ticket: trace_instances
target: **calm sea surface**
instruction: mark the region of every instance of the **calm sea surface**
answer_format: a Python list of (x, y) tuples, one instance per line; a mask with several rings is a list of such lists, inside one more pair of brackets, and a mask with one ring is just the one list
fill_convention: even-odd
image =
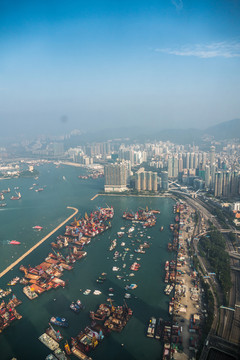
[[(130, 283), (135, 283), (139, 286), (131, 292), (136, 298), (127, 299), (127, 304), (133, 309), (133, 316), (121, 334), (113, 333), (100, 344), (90, 355), (94, 360), (107, 359), (134, 359), (138, 360), (151, 359), (161, 359), (162, 345), (158, 340), (146, 338), (146, 332), (149, 319), (152, 316), (168, 319), (168, 298), (163, 291), (165, 287), (164, 278), (164, 262), (174, 256), (167, 252), (167, 244), (171, 236), (169, 225), (174, 219), (173, 208), (174, 200), (167, 198), (148, 198), (99, 196), (93, 201), (89, 201), (97, 192), (103, 188), (103, 180), (81, 180), (76, 176), (86, 173), (84, 169), (61, 165), (58, 169), (53, 163), (39, 166), (39, 179), (24, 178), (0, 181), (0, 190), (11, 188), (11, 193), (5, 195), (6, 208), (0, 209), (0, 272), (69, 216), (73, 212), (66, 206), (72, 206), (79, 209), (78, 217), (107, 204), (114, 207), (115, 213), (112, 223), (112, 228), (94, 239), (85, 248), (88, 257), (75, 263), (73, 271), (64, 271), (63, 280), (69, 280), (68, 286), (64, 289), (51, 290), (32, 301), (28, 300), (22, 292), (22, 285), (18, 284), (13, 288), (13, 293), (24, 302), (16, 310), (24, 317), (20, 320), (15, 322), (0, 335), (0, 360), (9, 360), (14, 356), (19, 360), (43, 360), (50, 351), (37, 339), (47, 327), (51, 316), (62, 316), (69, 320), (69, 328), (61, 331), (64, 338), (69, 340), (90, 323), (89, 310), (96, 310), (99, 304), (105, 302), (108, 297), (108, 288), (114, 287), (114, 304), (122, 305), (125, 292), (124, 287)], [(120, 245), (123, 240), (130, 249), (125, 259), (126, 268), (122, 269), (123, 262), (120, 258), (116, 263), (113, 259), (113, 252), (109, 252), (110, 241), (117, 237), (116, 234), (122, 226), (129, 228), (131, 223), (122, 219), (122, 214), (126, 209), (135, 211), (146, 206), (152, 209), (158, 209), (162, 212), (157, 217), (157, 225), (153, 228), (144, 230), (144, 238), (139, 238), (139, 232), (143, 230), (138, 223), (132, 239), (145, 239), (151, 242), (151, 247), (146, 250), (146, 254), (136, 254), (133, 250), (138, 246), (132, 246), (130, 240), (126, 235), (118, 241), (116, 249), (122, 254), (124, 249)], [(34, 266), (42, 262), (51, 250), (50, 243), (59, 234), (63, 234), (64, 229), (60, 229), (53, 237), (49, 239), (25, 259), (22, 263), (26, 265), (30, 264)], [(22, 276), (18, 266), (0, 279), (0, 287), (6, 289), (8, 281), (17, 276)], [(69, 310), (69, 306), (72, 300), (81, 300), (87, 308), (77, 315)], [(140, 262), (141, 267), (134, 277), (127, 277), (131, 271), (129, 267), (137, 257), (141, 258)], [(92, 290), (97, 289), (103, 291), (100, 296), (89, 295), (85, 297), (81, 292), (88, 288)], [(18, 186), (23, 198), (17, 202), (9, 199), (14, 193), (14, 187)], [(96, 283), (96, 279), (103, 272), (107, 272), (107, 280), (102, 284)], [(28, 189), (36, 182), (37, 188), (46, 186), (42, 192), (38, 192)], [(7, 244), (7, 240), (16, 240), (21, 242), (21, 246), (12, 246)], [(40, 232), (35, 232), (31, 227), (39, 225), (45, 228)], [(122, 268), (119, 272), (112, 272), (113, 265)], [(125, 276), (126, 281), (116, 279), (116, 274)], [(164, 229), (161, 233), (159, 229), (163, 224)], [(134, 254), (131, 261), (129, 254)]]

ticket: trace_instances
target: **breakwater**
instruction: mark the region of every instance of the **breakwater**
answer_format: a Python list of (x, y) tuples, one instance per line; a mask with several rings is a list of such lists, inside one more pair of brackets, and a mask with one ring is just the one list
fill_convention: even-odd
[(66, 207), (69, 209), (73, 209), (74, 211), (75, 212), (71, 215), (59, 225), (37, 243), (33, 246), (26, 252), (22, 255), (15, 261), (4, 270), (0, 273), (0, 278), (1, 278), (8, 272), (13, 268), (20, 262), (37, 248), (43, 243), (58, 230), (72, 218), (78, 213), (78, 209), (73, 207)]

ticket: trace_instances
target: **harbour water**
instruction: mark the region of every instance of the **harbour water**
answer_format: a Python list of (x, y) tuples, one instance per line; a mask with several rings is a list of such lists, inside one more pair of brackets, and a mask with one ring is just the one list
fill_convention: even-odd
[[(52, 230), (71, 214), (72, 210), (67, 209), (68, 205), (79, 209), (78, 217), (107, 204), (114, 207), (115, 213), (112, 223), (112, 228), (94, 239), (84, 248), (87, 252), (87, 257), (75, 263), (73, 271), (64, 271), (63, 280), (69, 280), (66, 289), (61, 288), (44, 293), (32, 301), (28, 300), (22, 292), (22, 285), (18, 284), (13, 288), (13, 293), (24, 302), (16, 309), (24, 318), (15, 322), (0, 335), (0, 359), (5, 360), (11, 359), (14, 355), (18, 360), (32, 359), (41, 360), (51, 352), (37, 339), (47, 327), (51, 316), (63, 316), (69, 321), (69, 329), (60, 330), (64, 338), (70, 340), (71, 336), (76, 336), (86, 325), (90, 324), (89, 310), (95, 310), (100, 303), (106, 302), (110, 287), (114, 288), (114, 304), (119, 305), (123, 304), (126, 284), (135, 283), (139, 286), (131, 292), (135, 297), (127, 300), (127, 305), (133, 309), (133, 316), (121, 334), (113, 333), (101, 343), (91, 355), (92, 359), (161, 359), (162, 346), (160, 342), (146, 337), (146, 332), (149, 319), (152, 316), (168, 319), (168, 298), (164, 293), (164, 262), (172, 256), (167, 250), (167, 244), (171, 235), (168, 225), (174, 221), (173, 200), (169, 198), (115, 197), (99, 196), (95, 200), (89, 201), (97, 192), (103, 188), (103, 179), (97, 179), (79, 180), (78, 176), (84, 173), (84, 169), (61, 165), (58, 169), (54, 164), (46, 164), (39, 167), (40, 176), (38, 180), (27, 178), (0, 181), (0, 190), (10, 187), (13, 193), (14, 187), (19, 187), (23, 199), (15, 201), (10, 200), (11, 193), (5, 196), (7, 207), (0, 210), (0, 272)], [(129, 239), (126, 235), (119, 240), (115, 251), (124, 252), (120, 244), (123, 240), (134, 255), (132, 261), (128, 254), (125, 259), (126, 268), (117, 273), (112, 271), (112, 266), (122, 266), (122, 260), (114, 262), (112, 253), (108, 250), (111, 240), (117, 237), (116, 233), (124, 226), (129, 229), (130, 223), (122, 219), (122, 213), (126, 210), (136, 211), (139, 207), (143, 208), (147, 206), (152, 209), (158, 209), (162, 212), (157, 217), (157, 226), (143, 231), (152, 238), (146, 240), (150, 241), (151, 245), (144, 255), (134, 253)], [(43, 261), (51, 249), (50, 242), (59, 234), (64, 234), (61, 228), (53, 237), (49, 239), (23, 261), (24, 265), (36, 265)], [(117, 274), (124, 275), (126, 281), (130, 272), (129, 266), (136, 258), (140, 258), (141, 268), (129, 282), (116, 279)], [(22, 276), (17, 266), (0, 280), (0, 287), (5, 289), (9, 280), (16, 276)], [(85, 310), (78, 314), (73, 313), (69, 308), (70, 303), (79, 298), (85, 306)], [(85, 296), (81, 293), (87, 288), (93, 290), (97, 289), (103, 292), (100, 296), (89, 295)], [(103, 272), (107, 272), (107, 280), (102, 284), (96, 283), (96, 279)], [(6, 240), (13, 240), (21, 241), (21, 245), (13, 246), (6, 244)], [(38, 192), (29, 189), (33, 183), (38, 183), (34, 188), (44, 187), (44, 191)], [(37, 225), (43, 226), (43, 231), (36, 232), (31, 228)], [(136, 224), (136, 229), (133, 235), (137, 234), (140, 225)], [(164, 226), (164, 230), (160, 232), (160, 226)]]

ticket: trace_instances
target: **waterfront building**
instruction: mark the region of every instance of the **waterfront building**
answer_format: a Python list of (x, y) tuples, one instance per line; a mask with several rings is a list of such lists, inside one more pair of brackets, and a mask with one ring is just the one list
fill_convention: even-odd
[(112, 192), (110, 191), (118, 192), (122, 192), (128, 190), (127, 185), (127, 169), (125, 164), (123, 163), (117, 163), (113, 164), (109, 164), (104, 166), (104, 172), (105, 180), (104, 191), (107, 192)]
[(131, 168), (131, 164), (132, 165), (130, 160), (125, 160), (121, 162), (125, 165), (126, 168), (126, 171), (127, 185), (131, 184), (130, 183), (130, 178), (132, 174)]
[(135, 189), (138, 191), (152, 191), (157, 192), (157, 173), (155, 172), (149, 171), (145, 171), (145, 169), (143, 168), (141, 168), (136, 172), (135, 177)]

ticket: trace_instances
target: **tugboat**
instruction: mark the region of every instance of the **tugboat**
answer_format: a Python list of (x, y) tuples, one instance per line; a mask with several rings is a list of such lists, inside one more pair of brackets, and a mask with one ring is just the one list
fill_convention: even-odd
[(70, 355), (71, 353), (70, 347), (67, 341), (66, 342), (64, 346), (65, 352), (66, 350), (67, 355)]
[(64, 327), (68, 327), (69, 325), (66, 319), (65, 318), (57, 317), (52, 317), (50, 320), (51, 323), (58, 326)]

